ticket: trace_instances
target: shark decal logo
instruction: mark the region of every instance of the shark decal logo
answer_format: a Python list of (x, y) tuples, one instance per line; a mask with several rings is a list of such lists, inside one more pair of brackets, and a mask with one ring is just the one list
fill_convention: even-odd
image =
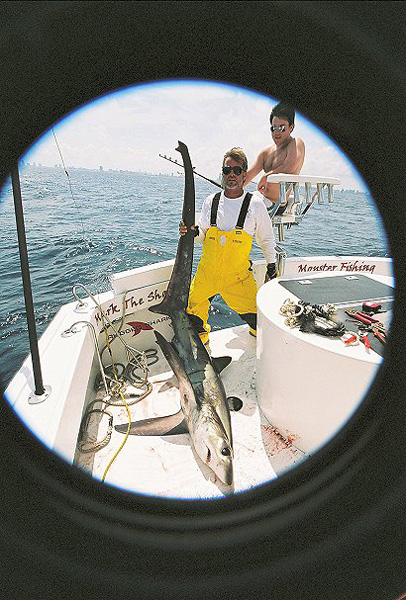
[(133, 331), (133, 337), (137, 335), (143, 330), (152, 330), (153, 328), (152, 326), (146, 323), (142, 322), (128, 322), (127, 324), (132, 327)]

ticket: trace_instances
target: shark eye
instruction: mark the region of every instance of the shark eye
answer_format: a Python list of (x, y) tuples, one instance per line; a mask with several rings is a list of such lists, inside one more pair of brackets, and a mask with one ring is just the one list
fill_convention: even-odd
[(210, 462), (211, 458), (211, 454), (210, 449), (207, 449), (206, 465), (207, 464)]
[(225, 456), (230, 456), (231, 454), (230, 448), (226, 447), (224, 447), (221, 452), (222, 455)]

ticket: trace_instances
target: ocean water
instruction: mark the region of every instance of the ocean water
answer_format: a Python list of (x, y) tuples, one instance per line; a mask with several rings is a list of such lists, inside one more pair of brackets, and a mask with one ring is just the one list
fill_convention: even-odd
[[(182, 209), (184, 182), (183, 176), (156, 175), (118, 171), (102, 171), (68, 168), (69, 179), (62, 168), (52, 167), (24, 166), (20, 174), (37, 330), (39, 337), (62, 304), (73, 301), (72, 287), (80, 282), (94, 294), (110, 290), (109, 276), (113, 273), (174, 258), (178, 240), (178, 225)], [(300, 226), (291, 227), (285, 234), (286, 240), (281, 245), (290, 256), (334, 254), (377, 256), (389, 256), (387, 240), (379, 214), (369, 194), (350, 190), (336, 190), (333, 204), (314, 205)], [(0, 192), (0, 218), (2, 234), (0, 240), (0, 382), (3, 390), (29, 353), (28, 329), (26, 322), (11, 179)], [(212, 304), (210, 321), (214, 329), (240, 323), (240, 318), (228, 308), (219, 297)], [(196, 176), (196, 211), (200, 210), (204, 198), (218, 188)], [(262, 258), (261, 250), (254, 243), (252, 259)], [(194, 269), (201, 254), (200, 246), (196, 246)]]

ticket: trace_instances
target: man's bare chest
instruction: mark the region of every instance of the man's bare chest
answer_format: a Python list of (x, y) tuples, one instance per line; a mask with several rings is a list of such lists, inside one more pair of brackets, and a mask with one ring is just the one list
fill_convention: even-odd
[(265, 157), (264, 162), (263, 169), (266, 173), (277, 168), (286, 160), (287, 154), (287, 149), (285, 148), (283, 149), (274, 149)]

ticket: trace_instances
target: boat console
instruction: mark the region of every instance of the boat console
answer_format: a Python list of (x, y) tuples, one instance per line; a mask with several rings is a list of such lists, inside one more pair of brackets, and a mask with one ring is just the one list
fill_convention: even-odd
[[(367, 331), (367, 341), (363, 344), (362, 329), (367, 324), (352, 315), (362, 312), (363, 303), (373, 301), (381, 309), (372, 316), (372, 324), (381, 323), (385, 331), (389, 331), (394, 293), (393, 281), (391, 277), (367, 274), (337, 273), (332, 272), (281, 278), (267, 283), (261, 287), (258, 293), (257, 389), (259, 404), (267, 419), (287, 438), (294, 431), (296, 447), (310, 455), (328, 441), (345, 424), (364, 398), (384, 358), (385, 342), (380, 339), (378, 330), (374, 330), (372, 326)], [(317, 306), (328, 305), (332, 307), (331, 322), (344, 324), (347, 335), (333, 337), (299, 330), (299, 323), (289, 322), (281, 307), (290, 300), (299, 312), (305, 305)]]

